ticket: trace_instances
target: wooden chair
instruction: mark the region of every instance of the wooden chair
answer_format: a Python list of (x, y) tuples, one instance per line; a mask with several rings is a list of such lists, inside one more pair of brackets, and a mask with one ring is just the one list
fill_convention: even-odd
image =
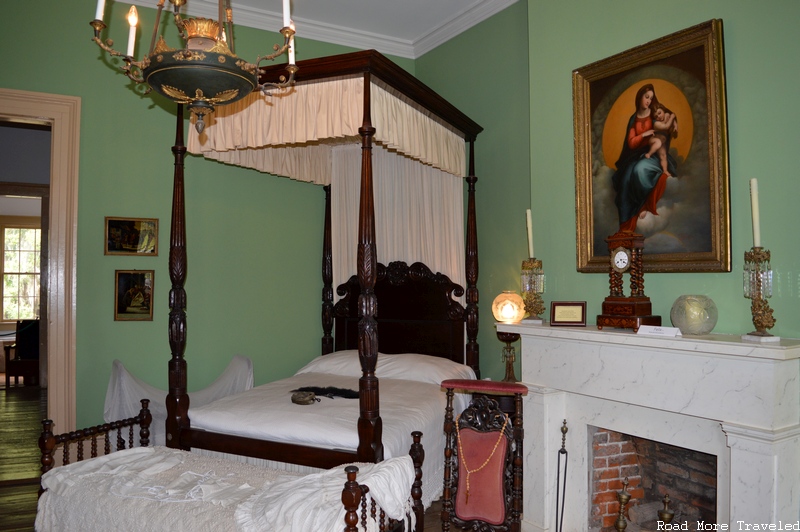
[[(452, 524), (460, 529), (500, 532), (517, 532), (521, 530), (523, 476), (523, 425), (522, 396), (527, 394), (527, 387), (518, 383), (454, 379), (441, 382), (447, 394), (444, 428), (446, 436), (444, 482), (442, 513), (442, 531), (449, 532)], [(453, 411), (454, 390), (475, 393), (469, 406), (455, 418)], [(492, 396), (513, 396), (515, 408), (512, 414), (505, 414)]]
[[(13, 376), (15, 385), (19, 384), (19, 377), (23, 377), (25, 385), (39, 385), (39, 355), (40, 351), (39, 340), (39, 320), (19, 320), (16, 326), (16, 339), (13, 345), (6, 345), (4, 350), (5, 364), (5, 384), (8, 389)], [(10, 352), (14, 351), (13, 358)]]

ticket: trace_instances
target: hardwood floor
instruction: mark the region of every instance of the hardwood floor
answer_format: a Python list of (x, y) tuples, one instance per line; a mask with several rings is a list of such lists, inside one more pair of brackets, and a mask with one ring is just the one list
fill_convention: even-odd
[(13, 386), (9, 388), (0, 387), (0, 530), (7, 531), (33, 530), (36, 510), (40, 465), (40, 454), (37, 443), (41, 428), (41, 420), (46, 417), (46, 390), (36, 386)]

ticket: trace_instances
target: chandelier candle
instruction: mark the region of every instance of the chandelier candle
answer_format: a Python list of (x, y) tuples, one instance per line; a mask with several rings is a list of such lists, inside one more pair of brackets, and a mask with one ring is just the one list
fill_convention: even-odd
[(98, 0), (95, 19), (98, 20), (102, 20), (103, 18), (105, 4), (105, 0)]
[(136, 33), (136, 29), (138, 22), (138, 13), (135, 6), (131, 6), (131, 7), (127, 16), (127, 19), (130, 25), (128, 41), (127, 52), (127, 56), (132, 57), (134, 53)]

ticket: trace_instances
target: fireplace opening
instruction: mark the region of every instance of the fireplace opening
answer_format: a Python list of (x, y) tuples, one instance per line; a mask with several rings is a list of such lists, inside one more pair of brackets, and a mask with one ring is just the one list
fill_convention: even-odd
[(664, 497), (669, 496), (669, 509), (675, 513), (672, 523), (688, 523), (689, 530), (695, 530), (697, 521), (716, 523), (717, 469), (717, 456), (597, 427), (589, 426), (590, 459), (589, 480), (589, 532), (613, 532), (617, 530), (614, 525), (619, 515), (618, 493), (623, 489), (623, 482), (627, 481), (626, 491), (630, 494), (630, 500), (625, 506), (626, 532), (657, 531), (658, 511), (664, 509)]

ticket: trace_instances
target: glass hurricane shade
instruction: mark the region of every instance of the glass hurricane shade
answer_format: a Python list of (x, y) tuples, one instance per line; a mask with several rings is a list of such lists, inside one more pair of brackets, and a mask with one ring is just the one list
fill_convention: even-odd
[(492, 312), (496, 321), (503, 323), (518, 323), (525, 317), (525, 307), (523, 299), (520, 295), (512, 291), (504, 291), (493, 300), (492, 307)]

